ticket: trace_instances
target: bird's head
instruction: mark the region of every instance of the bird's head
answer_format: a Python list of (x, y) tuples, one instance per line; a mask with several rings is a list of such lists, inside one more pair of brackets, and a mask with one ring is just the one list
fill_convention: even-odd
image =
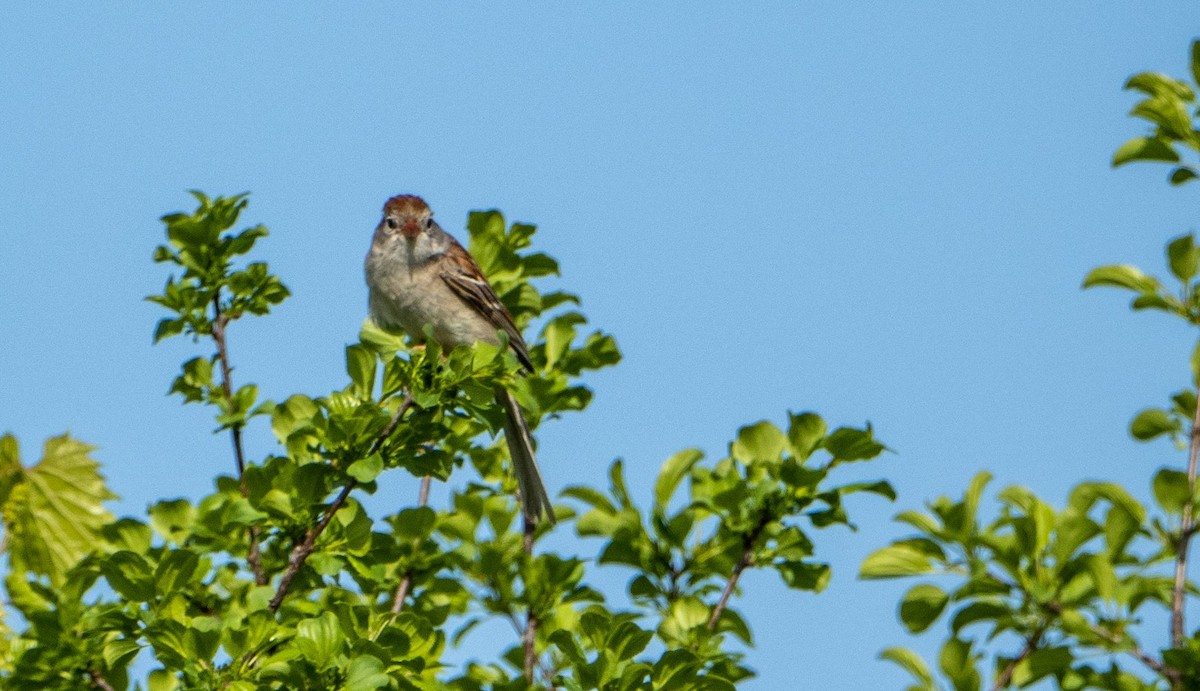
[(383, 208), (383, 216), (378, 228), (380, 232), (389, 235), (398, 234), (411, 241), (417, 239), (421, 234), (431, 230), (434, 226), (432, 211), (426, 202), (418, 196), (412, 195), (399, 195), (388, 199)]

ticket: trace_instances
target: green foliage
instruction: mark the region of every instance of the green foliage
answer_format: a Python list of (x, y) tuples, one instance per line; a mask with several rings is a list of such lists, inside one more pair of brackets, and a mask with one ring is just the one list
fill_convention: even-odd
[[(1164, 162), (1174, 164), (1168, 180), (1172, 185), (1179, 185), (1200, 177), (1196, 164), (1181, 163), (1185, 157), (1200, 152), (1200, 131), (1194, 126), (1196, 90), (1186, 82), (1158, 73), (1140, 73), (1130, 78), (1124, 88), (1142, 93), (1144, 98), (1135, 105), (1129, 114), (1147, 121), (1152, 126), (1149, 135), (1133, 138), (1118, 148), (1113, 157), (1113, 166), (1138, 161)], [(1191, 75), (1194, 82), (1200, 82), (1200, 40), (1191, 45)]]
[[(259, 400), (256, 384), (234, 385), (226, 331), (244, 315), (267, 315), (289, 292), (264, 262), (243, 260), (268, 233), (261, 225), (234, 232), (247, 195), (214, 199), (196, 191), (197, 210), (164, 216), (167, 239), (153, 259), (175, 267), (162, 292), (148, 298), (170, 312), (155, 328), (154, 340), (184, 334), (213, 346), (184, 363), (169, 392), (212, 409), (218, 432), (232, 436), (235, 474), (216, 477), (214, 491), (198, 500), (170, 499), (150, 505), (145, 518), (113, 518), (102, 506), (111, 498), (86, 445), (64, 436), (47, 441), (41, 462), (25, 468), (12, 435), (0, 436), (0, 514), (10, 558), (4, 589), (18, 625), (0, 621), (0, 685), (14, 689), (349, 689), (729, 690), (754, 674), (743, 661), (753, 630), (734, 605), (746, 570), (767, 569), (791, 589), (821, 592), (831, 569), (817, 554), (815, 531), (839, 525), (853, 529), (845, 498), (860, 491), (895, 499), (887, 481), (838, 484), (832, 476), (843, 464), (873, 460), (886, 451), (869, 426), (832, 429), (816, 412), (790, 414), (783, 428), (765, 420), (739, 429), (723, 458), (710, 463), (694, 448), (666, 459), (641, 508), (618, 460), (610, 467), (608, 491), (573, 485), (557, 513), (597, 552), (583, 556), (547, 548), (551, 525), (523, 526), (493, 393), (498, 385), (514, 391), (534, 428), (546, 417), (585, 409), (593, 396), (580, 377), (621, 360), (613, 337), (587, 328), (577, 295), (539, 290), (537, 281), (559, 274), (557, 261), (530, 249), (536, 228), (488, 211), (469, 215), (470, 249), (522, 329), (534, 329), (532, 374), (524, 375), (507, 348), (481, 344), (445, 352), (432, 339), (422, 348), (367, 321), (345, 355), (345, 386), (325, 395), (294, 394), (279, 403)], [(1184, 630), (1184, 606), (1200, 592), (1186, 577), (1187, 551), (1196, 529), (1200, 344), (1191, 352), (1191, 385), (1133, 416), (1129, 434), (1141, 442), (1166, 437), (1190, 456), (1187, 470), (1159, 467), (1149, 482), (1154, 503), (1145, 506), (1112, 482), (1082, 482), (1060, 508), (1015, 485), (984, 503), (990, 474), (979, 473), (959, 498), (942, 497), (896, 516), (913, 531), (866, 557), (859, 572), (864, 579), (918, 578), (898, 603), (899, 619), (911, 633), (944, 631), (938, 659), (931, 663), (904, 647), (887, 648), (880, 656), (907, 671), (915, 691), (995, 689), (1049, 682), (1061, 689), (1200, 689), (1200, 631)], [(1140, 74), (1126, 84), (1145, 95), (1132, 111), (1153, 129), (1119, 148), (1113, 162), (1166, 161), (1175, 185), (1200, 176), (1186, 157), (1200, 150), (1192, 86), (1160, 74)], [(1200, 327), (1200, 247), (1191, 233), (1166, 244), (1167, 281), (1122, 263), (1094, 269), (1083, 283), (1132, 291), (1134, 310), (1159, 310)], [(514, 633), (495, 660), (449, 666), (445, 653), (492, 619), (510, 623)], [(379, 477), (399, 469), (423, 480), (419, 498), (388, 515), (371, 516), (357, 497), (376, 491)], [(280, 446), (264, 459), (245, 459), (240, 434), (258, 418), (268, 422)], [(590, 578), (608, 568), (628, 573), (626, 606), (614, 606)], [(1170, 648), (1147, 645), (1145, 623), (1170, 617)], [(445, 508), (428, 505), (428, 483), (456, 480)], [(155, 666), (142, 680), (130, 678), (138, 657)], [(1199, 41), (1192, 48), (1192, 77), (1200, 78)]]
[[(772, 569), (793, 589), (820, 591), (830, 578), (806, 531), (851, 523), (842, 498), (857, 491), (893, 496), (887, 482), (830, 485), (828, 476), (838, 464), (873, 459), (884, 450), (869, 428), (828, 430), (816, 413), (792, 415), (786, 432), (765, 421), (740, 430), (724, 461), (704, 465), (700, 451), (685, 451), (667, 460), (653, 489), (654, 503), (645, 514), (632, 504), (619, 461), (613, 465), (611, 496), (578, 486), (565, 493), (589, 507), (576, 526), (579, 534), (605, 539), (598, 555), (563, 554), (543, 547), (549, 524), (524, 532), (494, 398), (497, 385), (514, 391), (534, 427), (546, 417), (586, 409), (592, 395), (580, 375), (618, 363), (621, 355), (612, 336), (587, 328), (576, 295), (539, 291), (532, 281), (559, 274), (555, 260), (529, 250), (535, 227), (507, 223), (498, 211), (469, 215), (470, 249), (521, 327), (540, 326), (530, 351), (535, 370), (525, 377), (507, 348), (481, 344), (445, 352), (431, 339), (421, 348), (366, 321), (357, 343), (345, 349), (346, 384), (322, 397), (296, 393), (279, 403), (258, 401), (256, 384), (233, 385), (227, 331), (241, 316), (266, 314), (289, 293), (262, 261), (242, 261), (268, 233), (261, 225), (233, 232), (247, 196), (210, 198), (196, 191), (197, 210), (163, 217), (168, 241), (153, 257), (176, 268), (161, 294), (148, 297), (171, 313), (156, 326), (155, 340), (182, 333), (212, 348), (185, 361), (169, 389), (185, 402), (211, 406), (218, 432), (232, 435), (236, 474), (217, 476), (214, 491), (195, 502), (173, 498), (150, 505), (145, 518), (114, 518), (101, 508), (109, 495), (85, 446), (66, 437), (49, 441), (41, 464), (23, 468), (12, 437), (0, 437), (0, 502), (13, 568), (4, 585), (25, 629), (0, 628), (0, 684), (17, 689), (141, 688), (151, 689), (528, 689), (729, 689), (752, 674), (730, 643), (750, 644), (750, 625), (728, 604), (745, 569)], [(396, 468), (429, 482), (460, 476), (444, 509), (428, 505), (426, 495), (389, 515), (371, 516), (357, 498)], [(495, 661), (448, 668), (443, 655), (491, 618), (511, 623), (515, 634)], [(588, 581), (589, 569), (633, 567), (631, 610), (616, 608)], [(261, 460), (245, 459), (239, 434), (259, 416), (267, 418), (280, 447)], [(140, 655), (155, 666), (144, 680), (131, 679), (131, 663)]]
[[(620, 461), (612, 464), (608, 495), (580, 485), (563, 491), (589, 506), (575, 526), (579, 535), (604, 539), (598, 562), (632, 567), (634, 574), (627, 587), (633, 604), (657, 614), (655, 633), (666, 647), (700, 652), (689, 675), (704, 669), (706, 675), (733, 683), (749, 675), (738, 655), (722, 651), (726, 632), (750, 645), (751, 629), (739, 613), (724, 604), (746, 568), (774, 569), (789, 588), (820, 592), (830, 577), (829, 565), (813, 560), (814, 546), (803, 525), (818, 529), (837, 524), (850, 525), (842, 497), (861, 490), (895, 498), (887, 482), (828, 486), (828, 473), (841, 463), (874, 458), (885, 448), (874, 439), (870, 429), (841, 428), (825, 435), (825, 423), (815, 413), (793, 414), (787, 434), (766, 420), (740, 429), (730, 447), (729, 456), (711, 465), (701, 463), (701, 451), (686, 450), (666, 460), (656, 481), (651, 509), (644, 516), (629, 495)], [(685, 477), (689, 488), (683, 501), (673, 502)], [(819, 462), (811, 455), (820, 448), (826, 458)]]
[[(860, 575), (866, 579), (928, 575), (938, 583), (921, 583), (910, 590), (899, 607), (900, 620), (913, 632), (923, 631), (944, 617), (955, 642), (969, 643), (958, 637), (973, 633), (985, 641), (1007, 633), (1034, 645), (1013, 669), (1012, 683), (1020, 687), (1046, 676), (1054, 677), (1060, 688), (1078, 688), (1098, 672), (1084, 661), (1096, 655), (1130, 652), (1139, 645), (1133, 630), (1151, 604), (1170, 608), (1172, 584), (1169, 574), (1171, 535), (1153, 535), (1146, 509), (1120, 487), (1107, 483), (1082, 483), (1073, 490), (1065, 508), (1055, 509), (1023, 487), (1008, 487), (999, 493), (1000, 515), (989, 522), (980, 521), (978, 508), (989, 475), (981, 472), (961, 499), (940, 498), (928, 504), (924, 512), (907, 511), (896, 516), (916, 533), (875, 552), (864, 562)], [(978, 688), (978, 671), (958, 681), (951, 675), (954, 688)], [(951, 673), (944, 662), (948, 655), (961, 662), (949, 667), (962, 670), (971, 656), (943, 651), (943, 671)], [(922, 688), (929, 688), (922, 674), (914, 672)]]
[(0, 437), (0, 509), (6, 534), (7, 546), (13, 569), (47, 577), (56, 586), (62, 583), (69, 568), (90, 551), (99, 538), (100, 527), (113, 518), (102, 506), (104, 501), (116, 498), (105, 486), (96, 462), (89, 455), (93, 448), (65, 435), (47, 440), (44, 447), (42, 459), (32, 467), (22, 466), (16, 437), (7, 434)]
[[(1200, 432), (1196, 419), (1196, 386), (1200, 385), (1200, 345), (1191, 354), (1191, 386), (1170, 396), (1170, 406), (1140, 410), (1130, 423), (1130, 435), (1141, 442), (1167, 436), (1189, 454), (1188, 469), (1158, 468), (1150, 483), (1155, 506), (1145, 508), (1124, 489), (1111, 483), (1085, 482), (1074, 487), (1064, 508), (1053, 507), (1023, 487), (1009, 487), (998, 493), (999, 515), (990, 521), (979, 518), (980, 503), (989, 474), (979, 473), (959, 501), (943, 497), (927, 504), (925, 511), (904, 511), (896, 519), (915, 529), (913, 534), (871, 554), (860, 567), (862, 578), (929, 577), (909, 590), (899, 607), (899, 618), (912, 633), (922, 632), (943, 620), (950, 630), (938, 662), (944, 685), (913, 651), (891, 647), (881, 656), (903, 667), (915, 681), (910, 690), (979, 689), (985, 676), (980, 667), (998, 641), (1019, 641), (1016, 654), (993, 653), (992, 688), (1024, 687), (1049, 678), (1059, 689), (1200, 689), (1200, 631), (1186, 638), (1183, 613), (1198, 591), (1187, 578), (1187, 548), (1195, 534), (1196, 461), (1200, 451)], [(1200, 151), (1193, 87), (1161, 74), (1143, 73), (1131, 78), (1126, 87), (1146, 94), (1132, 112), (1153, 124), (1153, 134), (1128, 141), (1114, 154), (1114, 167), (1133, 161), (1164, 161), (1176, 164), (1169, 179), (1176, 185), (1197, 177), (1196, 167), (1181, 162), (1187, 150)], [(1193, 327), (1200, 326), (1200, 249), (1191, 233), (1169, 240), (1165, 254), (1173, 286), (1131, 265), (1108, 265), (1092, 270), (1083, 281), (1083, 288), (1106, 286), (1134, 292), (1132, 309), (1167, 312)], [(1146, 644), (1145, 622), (1159, 619), (1168, 611), (1173, 644), (1165, 651)], [(1192, 45), (1192, 76), (1200, 79), (1200, 41)], [(1138, 666), (1136, 674), (1124, 668), (1129, 662)]]

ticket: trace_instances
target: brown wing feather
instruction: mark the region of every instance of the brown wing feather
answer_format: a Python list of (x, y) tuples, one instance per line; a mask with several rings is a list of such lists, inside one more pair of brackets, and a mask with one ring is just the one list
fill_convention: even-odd
[(443, 269), (440, 276), (450, 289), (498, 329), (502, 329), (508, 335), (509, 343), (521, 364), (531, 373), (534, 369), (525, 343), (510, 314), (492, 288), (475, 262), (460, 244), (455, 241), (450, 246), (446, 255), (449, 260), (443, 263)]

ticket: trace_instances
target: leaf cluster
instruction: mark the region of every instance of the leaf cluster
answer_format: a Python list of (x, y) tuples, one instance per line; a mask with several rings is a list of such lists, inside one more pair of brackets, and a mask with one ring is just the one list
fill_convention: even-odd
[[(1184, 155), (1200, 153), (1200, 131), (1195, 124), (1195, 118), (1200, 114), (1195, 105), (1196, 98), (1193, 86), (1181, 80), (1157, 72), (1145, 72), (1132, 76), (1125, 85), (1125, 89), (1140, 92), (1144, 97), (1131, 110), (1130, 115), (1143, 119), (1152, 126), (1149, 135), (1132, 138), (1117, 149), (1113, 156), (1113, 167), (1140, 161), (1164, 162), (1174, 165), (1168, 179), (1172, 185), (1181, 185), (1200, 176), (1196, 163), (1183, 163)], [(1194, 41), (1191, 47), (1191, 76), (1194, 83), (1200, 84), (1200, 41)]]
[[(1200, 424), (1197, 419), (1197, 388), (1200, 384), (1200, 342), (1191, 354), (1191, 386), (1170, 395), (1169, 406), (1146, 408), (1134, 416), (1128, 431), (1139, 442), (1166, 436), (1189, 455), (1187, 471), (1162, 466), (1150, 481), (1155, 505), (1147, 509), (1119, 485), (1088, 481), (1074, 487), (1064, 508), (1057, 509), (1021, 486), (1008, 487), (999, 493), (999, 516), (987, 523), (979, 518), (979, 505), (989, 474), (977, 475), (959, 501), (943, 497), (928, 504), (925, 511), (904, 511), (896, 517), (916, 532), (872, 554), (861, 565), (862, 578), (927, 577), (907, 592), (899, 606), (899, 618), (911, 632), (920, 634), (942, 619), (949, 628), (938, 662), (942, 683), (927, 663), (910, 650), (895, 646), (881, 655), (909, 671), (919, 691), (947, 688), (963, 691), (982, 688), (985, 678), (980, 669), (990, 655), (993, 665), (991, 688), (1024, 687), (1049, 678), (1059, 689), (1200, 689), (1200, 629), (1187, 636), (1184, 625), (1185, 608), (1198, 592), (1187, 576), (1189, 545), (1196, 532), (1197, 458), (1200, 454)], [(1125, 85), (1145, 95), (1131, 113), (1153, 124), (1152, 134), (1127, 141), (1113, 156), (1114, 167), (1135, 161), (1165, 161), (1175, 165), (1169, 180), (1177, 185), (1198, 177), (1196, 166), (1182, 162), (1182, 152), (1200, 152), (1200, 119), (1192, 86), (1162, 74), (1142, 72)], [(1084, 278), (1083, 287), (1112, 287), (1133, 292), (1133, 310), (1153, 310), (1174, 316), (1193, 328), (1200, 327), (1200, 248), (1191, 232), (1166, 243), (1166, 262), (1174, 287), (1130, 264), (1098, 266)], [(1172, 644), (1164, 649), (1146, 644), (1145, 621), (1166, 612), (1170, 621)], [(1191, 49), (1192, 78), (1200, 83), (1200, 43)], [(991, 652), (1013, 640), (1018, 641), (1016, 653)]]
[[(428, 334), (423, 345), (365, 321), (357, 343), (345, 348), (346, 384), (325, 395), (292, 394), (279, 403), (259, 400), (257, 384), (234, 385), (227, 331), (242, 315), (265, 315), (289, 293), (264, 262), (243, 260), (267, 233), (261, 225), (234, 232), (247, 196), (211, 198), (196, 191), (197, 209), (163, 217), (167, 239), (153, 257), (175, 267), (162, 292), (147, 298), (171, 312), (155, 329), (155, 340), (183, 333), (212, 347), (185, 362), (169, 389), (185, 402), (211, 407), (219, 432), (233, 439), (236, 473), (216, 476), (214, 491), (196, 501), (169, 499), (152, 504), (144, 517), (114, 518), (102, 508), (109, 494), (85, 445), (65, 437), (49, 441), (42, 462), (25, 469), (12, 436), (0, 437), (0, 509), (11, 558), (5, 589), (25, 628), (0, 627), (0, 684), (17, 689), (142, 688), (157, 691), (180, 689), (524, 689), (533, 686), (573, 689), (727, 689), (753, 674), (730, 643), (751, 644), (750, 626), (729, 604), (743, 570), (772, 569), (792, 588), (819, 591), (829, 579), (829, 566), (816, 559), (808, 530), (851, 524), (842, 498), (861, 490), (893, 497), (886, 482), (833, 486), (827, 476), (841, 463), (872, 459), (885, 450), (868, 428), (829, 430), (816, 413), (792, 415), (786, 432), (765, 421), (740, 430), (725, 460), (704, 465), (700, 451), (685, 451), (666, 461), (645, 513), (631, 501), (620, 462), (613, 463), (610, 494), (576, 486), (564, 494), (588, 506), (576, 531), (605, 541), (595, 558), (545, 548), (551, 525), (524, 532), (494, 393), (498, 386), (514, 391), (534, 427), (545, 419), (586, 408), (592, 396), (580, 376), (617, 363), (621, 354), (611, 335), (587, 329), (577, 296), (564, 291), (542, 292), (534, 284), (560, 272), (553, 258), (530, 250), (535, 226), (507, 223), (498, 211), (474, 212), (469, 218), (470, 250), (523, 330), (536, 332), (529, 348), (535, 371), (524, 374), (504, 342), (443, 350)], [(445, 655), (489, 619), (509, 622), (514, 634), (494, 661), (448, 665)], [(424, 480), (421, 495), (389, 514), (372, 516), (358, 497), (377, 491), (382, 474), (398, 469)], [(588, 578), (590, 568), (633, 568), (631, 609), (614, 608)], [(267, 419), (280, 446), (264, 459), (245, 459), (239, 434), (257, 419)], [(428, 484), (462, 475), (442, 508), (428, 502)], [(150, 659), (153, 668), (143, 680), (132, 679), (134, 659)], [(559, 516), (574, 519), (570, 505)]]

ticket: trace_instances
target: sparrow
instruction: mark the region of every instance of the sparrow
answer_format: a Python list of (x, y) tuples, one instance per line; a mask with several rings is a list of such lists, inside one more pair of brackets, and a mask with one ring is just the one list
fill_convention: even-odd
[[(434, 339), (446, 349), (481, 342), (499, 344), (502, 331), (525, 374), (534, 371), (528, 349), (511, 316), (472, 257), (457, 240), (438, 225), (428, 204), (416, 195), (401, 195), (388, 198), (365, 260), (365, 275), (369, 293), (369, 317), (384, 330), (402, 331), (418, 342), (424, 340), (424, 327), (429, 324)], [(526, 522), (533, 525), (544, 515), (553, 523), (556, 519), (534, 453), (533, 442), (526, 419), (513, 394), (503, 387), (495, 388), (496, 401), (505, 411), (505, 435), (518, 485), (519, 497)]]

